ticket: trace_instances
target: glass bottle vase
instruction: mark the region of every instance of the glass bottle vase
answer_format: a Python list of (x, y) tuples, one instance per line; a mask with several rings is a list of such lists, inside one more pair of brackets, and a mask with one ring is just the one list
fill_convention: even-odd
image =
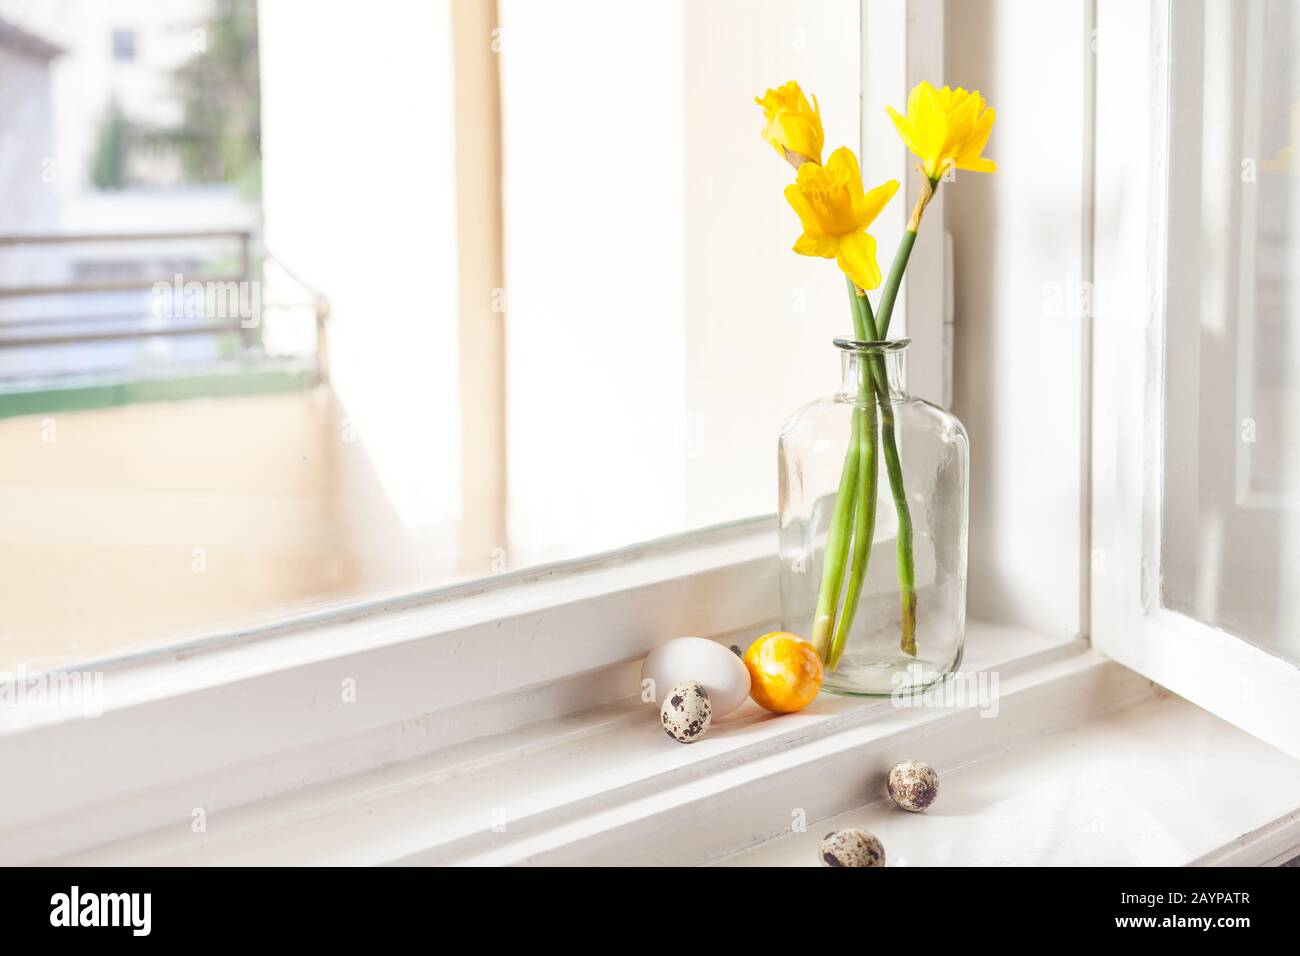
[[(821, 649), (826, 667), (823, 689), (836, 693), (881, 696), (917, 691), (957, 669), (963, 656), (967, 567), (969, 445), (965, 428), (951, 413), (906, 393), (905, 356), (909, 341), (865, 342), (837, 339), (842, 369), (840, 384), (831, 394), (796, 411), (785, 423), (778, 439), (782, 628), (810, 639)], [(837, 510), (842, 484), (851, 490)], [(859, 548), (859, 539), (872, 542), (866, 555)], [(874, 502), (874, 511), (860, 509), (859, 502)]]

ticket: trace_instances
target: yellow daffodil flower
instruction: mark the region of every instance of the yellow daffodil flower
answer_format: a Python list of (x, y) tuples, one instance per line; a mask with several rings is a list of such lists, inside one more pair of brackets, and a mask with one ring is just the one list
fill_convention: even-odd
[(989, 137), (995, 118), (995, 111), (987, 105), (978, 91), (970, 92), (962, 88), (952, 89), (946, 86), (937, 90), (924, 80), (910, 91), (905, 118), (889, 107), (885, 108), (908, 148), (922, 161), (926, 176), (935, 182), (950, 168), (992, 173), (996, 170), (996, 163), (980, 155)]
[(762, 98), (756, 98), (755, 102), (763, 108), (766, 122), (762, 135), (776, 150), (779, 154), (797, 168), (809, 161), (820, 165), (824, 139), (824, 135), (820, 113), (815, 96), (810, 104), (797, 82), (792, 81), (776, 89), (769, 89)]
[(875, 239), (865, 232), (897, 190), (898, 182), (890, 181), (864, 194), (858, 161), (851, 150), (841, 147), (833, 153), (825, 167), (811, 162), (800, 165), (796, 182), (785, 189), (786, 198), (799, 217), (804, 231), (793, 247), (795, 252), (802, 255), (836, 259), (840, 268), (862, 291), (874, 289), (881, 284), (881, 274), (877, 264)]

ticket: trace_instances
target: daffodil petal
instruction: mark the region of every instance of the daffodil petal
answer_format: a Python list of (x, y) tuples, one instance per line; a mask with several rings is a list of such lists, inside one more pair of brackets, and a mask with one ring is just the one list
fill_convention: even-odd
[[(807, 232), (817, 230), (817, 224), (815, 215), (800, 186), (795, 184), (790, 184), (785, 189), (784, 194), (788, 202), (799, 218), (802, 228)], [(800, 174), (802, 179), (803, 170), (810, 168), (813, 164), (809, 163), (800, 168)]]
[(877, 288), (881, 282), (881, 275), (876, 258), (876, 242), (869, 234), (862, 232), (840, 238), (838, 245), (837, 263), (842, 271), (860, 288), (867, 291)]
[(921, 81), (910, 91), (907, 106), (907, 111), (909, 116), (918, 114), (921, 110), (923, 98), (934, 92), (933, 87), (926, 81)]
[(839, 251), (839, 243), (833, 238), (806, 232), (796, 241), (793, 247), (793, 251), (800, 255), (825, 258), (836, 258)]
[(867, 192), (862, 198), (855, 211), (858, 229), (865, 230), (871, 225), (895, 194), (900, 184), (893, 179)]
[(904, 117), (891, 107), (886, 106), (886, 110), (901, 138), (910, 151), (917, 155), (921, 154), (921, 149), (914, 137), (912, 127)]
[(994, 109), (987, 109), (974, 123), (968, 137), (956, 158), (956, 162), (959, 168), (990, 172), (997, 168), (991, 161), (982, 159), (980, 155), (989, 138), (996, 115)]
[(829, 158), (825, 167), (828, 171), (845, 174), (851, 180), (860, 181), (861, 177), (859, 164), (854, 153), (848, 147), (840, 147), (833, 152)]

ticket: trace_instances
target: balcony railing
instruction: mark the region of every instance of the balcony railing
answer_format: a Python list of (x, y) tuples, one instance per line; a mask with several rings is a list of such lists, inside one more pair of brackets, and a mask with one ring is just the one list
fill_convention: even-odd
[[(260, 336), (266, 312), (279, 309), (307, 309), (313, 314), (315, 327), (314, 373), (318, 380), (326, 375), (325, 342), (329, 308), (326, 298), (264, 249), (256, 250), (256, 235), (249, 230), (202, 230), (164, 232), (0, 235), (0, 255), (17, 247), (93, 246), (102, 251), (85, 259), (105, 264), (126, 262), (136, 274), (122, 277), (97, 275), (68, 281), (0, 283), (0, 310), (10, 302), (57, 299), (63, 312), (70, 314), (5, 316), (0, 312), (0, 350), (74, 345), (185, 336), (230, 336), (238, 338), (241, 358), (252, 362), (265, 357)], [(254, 315), (159, 314), (157, 308), (106, 308), (106, 300), (174, 288), (179, 280), (189, 289), (194, 282), (201, 288), (248, 288), (258, 282), (258, 295), (245, 298), (257, 307)], [(153, 274), (148, 263), (197, 257), (194, 249), (214, 243), (232, 243), (234, 255), (226, 254), (222, 263), (234, 261), (234, 266), (205, 272), (186, 270), (184, 274)], [(303, 301), (262, 301), (260, 293), (261, 274), (269, 263), (284, 273)], [(61, 272), (74, 271), (65, 255)], [(133, 257), (122, 250), (145, 248)]]

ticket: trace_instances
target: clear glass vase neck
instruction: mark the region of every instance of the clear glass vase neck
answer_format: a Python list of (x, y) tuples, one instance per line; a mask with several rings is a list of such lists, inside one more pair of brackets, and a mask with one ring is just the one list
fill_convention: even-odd
[(910, 339), (901, 339), (881, 341), (863, 341), (848, 339), (835, 339), (834, 343), (841, 356), (842, 377), (838, 395), (850, 400), (859, 397), (863, 381), (878, 383), (881, 376), (886, 380), (891, 401), (906, 397), (906, 352), (910, 344)]

